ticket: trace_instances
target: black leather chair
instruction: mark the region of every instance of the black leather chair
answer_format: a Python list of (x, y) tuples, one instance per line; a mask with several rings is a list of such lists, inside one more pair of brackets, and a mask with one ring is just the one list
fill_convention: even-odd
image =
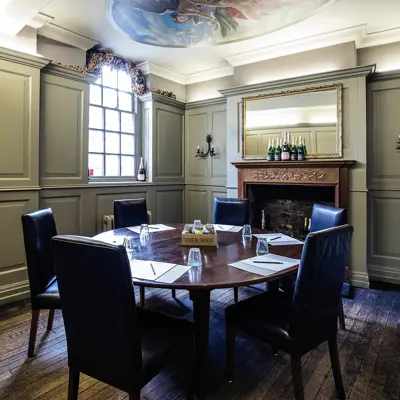
[(344, 273), (349, 253), (353, 228), (348, 225), (337, 227), (312, 233), (307, 236), (303, 250), (295, 288), (295, 293), (291, 302), (283, 292), (266, 292), (228, 307), (225, 312), (227, 328), (226, 335), (227, 374), (230, 381), (233, 376), (234, 348), (236, 331), (241, 331), (269, 344), (274, 348), (280, 349), (290, 354), (295, 396), (296, 400), (304, 400), (301, 370), (301, 357), (323, 342), (328, 340), (333, 373), (339, 399), (346, 399), (340, 369), (337, 347), (337, 320)]
[(311, 220), (310, 232), (314, 232), (342, 225), (346, 223), (346, 210), (342, 208), (337, 208), (324, 205), (315, 204), (312, 211)]
[[(214, 203), (214, 214), (213, 223), (216, 224), (242, 226), (250, 223), (249, 210), (249, 199), (229, 198), (215, 198)], [(239, 297), (238, 288), (236, 287), (234, 290), (234, 300), (237, 304)]]
[(227, 198), (216, 198), (214, 202), (214, 224), (220, 224), (242, 226), (250, 223), (249, 212), (249, 199)]
[(86, 374), (128, 393), (131, 400), (140, 400), (140, 389), (149, 382), (180, 349), (190, 357), (191, 353), (185, 345), (191, 343), (193, 334), (190, 322), (136, 307), (130, 267), (125, 248), (77, 236), (58, 236), (52, 239), (52, 250), (59, 287), (67, 341), (69, 374), (69, 400), (78, 399), (79, 373)]
[(45, 209), (30, 213), (22, 216), (22, 223), (26, 255), (30, 289), (32, 312), (30, 335), (28, 350), (28, 357), (34, 356), (35, 346), (40, 310), (44, 309), (49, 310), (49, 314), (47, 326), (49, 332), (53, 327), (54, 309), (60, 309), (60, 302), (56, 277), (54, 270), (50, 246), (52, 237), (57, 235), (56, 225), (51, 209)]
[[(139, 226), (143, 224), (151, 223), (150, 218), (149, 212), (147, 210), (147, 204), (145, 198), (139, 198), (137, 199), (115, 200), (114, 203), (114, 221), (115, 229), (125, 228), (126, 227)], [(140, 303), (142, 307), (145, 307), (145, 287), (140, 285)], [(171, 289), (172, 297), (176, 300), (176, 289)]]
[[(310, 232), (315, 232), (321, 230), (330, 228), (342, 225), (346, 223), (347, 215), (347, 210), (342, 208), (337, 208), (324, 205), (315, 204), (312, 211), (311, 220)], [(341, 295), (339, 303), (339, 322), (341, 329), (345, 330), (345, 320), (342, 297)], [(345, 273), (344, 277), (347, 278), (348, 268), (346, 267)]]
[(148, 224), (148, 217), (146, 199), (144, 198), (138, 198), (140, 199), (114, 200), (114, 224), (116, 229), (135, 226), (139, 226), (143, 224)]

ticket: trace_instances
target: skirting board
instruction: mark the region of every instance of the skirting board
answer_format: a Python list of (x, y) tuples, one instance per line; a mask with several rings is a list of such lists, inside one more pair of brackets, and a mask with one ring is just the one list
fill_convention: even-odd
[(365, 288), (369, 288), (370, 286), (370, 279), (368, 274), (367, 273), (357, 272), (353, 272), (352, 270), (350, 280), (353, 286), (358, 287)]
[(0, 305), (13, 302), (19, 300), (27, 298), (30, 296), (29, 281), (24, 281), (18, 282), (6, 285), (0, 287)]
[(391, 283), (396, 284), (400, 284), (400, 269), (391, 268), (389, 267), (385, 267), (374, 265), (369, 265), (368, 267), (370, 279), (376, 281)]

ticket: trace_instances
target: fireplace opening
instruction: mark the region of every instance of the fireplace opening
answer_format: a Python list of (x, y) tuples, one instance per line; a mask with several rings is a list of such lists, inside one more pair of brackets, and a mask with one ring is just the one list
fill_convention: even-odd
[(280, 232), (303, 240), (307, 234), (308, 222), (311, 216), (313, 205), (317, 203), (331, 206), (335, 205), (335, 186), (286, 185), (260, 184), (247, 184), (247, 192), (250, 204), (250, 217), (252, 226), (256, 228), (261, 228), (262, 214), (263, 209), (265, 213), (265, 229), (276, 232)]

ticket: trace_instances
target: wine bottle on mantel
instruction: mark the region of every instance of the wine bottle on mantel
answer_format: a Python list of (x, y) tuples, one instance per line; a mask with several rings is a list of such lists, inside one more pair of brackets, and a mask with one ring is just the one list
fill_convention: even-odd
[(277, 145), (275, 149), (274, 158), (275, 161), (281, 161), (281, 139), (277, 139)]
[(292, 137), (291, 157), (292, 162), (293, 161), (297, 161), (298, 160), (298, 156), (297, 143), (296, 145), (297, 140), (298, 139), (293, 136)]
[(303, 161), (305, 158), (304, 149), (302, 141), (302, 137), (300, 135), (299, 141), (299, 145), (297, 149), (298, 151), (298, 161)]
[(290, 150), (288, 140), (288, 133), (286, 132), (284, 132), (284, 139), (282, 147), (281, 160), (284, 161), (289, 161), (290, 159)]
[(140, 162), (140, 166), (139, 166), (137, 179), (142, 182), (146, 181), (146, 170), (144, 166), (143, 159), (143, 157), (141, 157)]
[(268, 148), (267, 157), (267, 161), (272, 161), (273, 159), (272, 146), (271, 142), (271, 138), (269, 138), (268, 141)]

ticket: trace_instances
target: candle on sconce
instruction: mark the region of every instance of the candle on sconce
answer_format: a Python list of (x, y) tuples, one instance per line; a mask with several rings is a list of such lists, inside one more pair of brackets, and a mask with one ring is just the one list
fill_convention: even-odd
[(200, 146), (198, 144), (197, 149), (198, 150), (200, 150)]

